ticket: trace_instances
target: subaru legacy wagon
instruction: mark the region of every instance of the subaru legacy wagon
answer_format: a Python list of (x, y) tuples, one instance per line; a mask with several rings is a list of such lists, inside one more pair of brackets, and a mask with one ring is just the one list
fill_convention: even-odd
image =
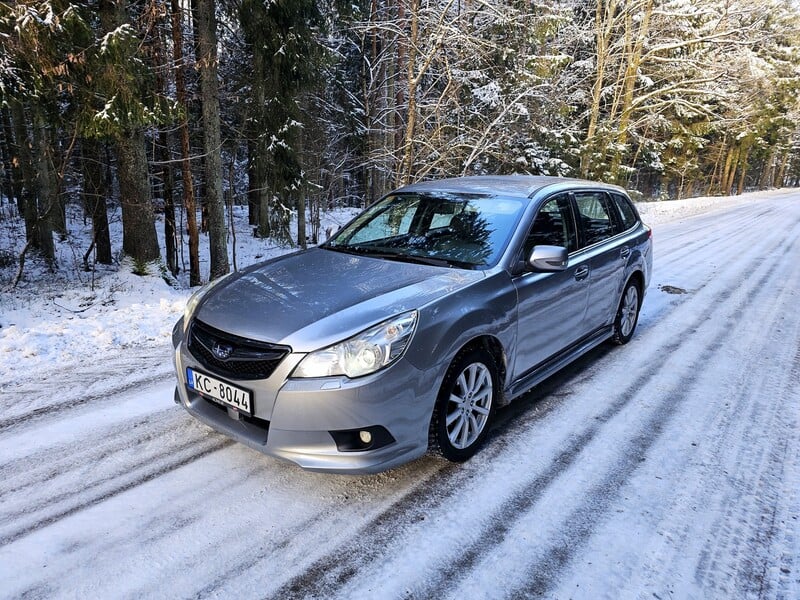
[(361, 473), (387, 470), (431, 451), (456, 462), (472, 457), (487, 435), (497, 409), (605, 340), (624, 345), (633, 336), (652, 266), (651, 232), (622, 188), (587, 181), (545, 177), (469, 177), (414, 184), (392, 192), (368, 208), (320, 246), (262, 262), (210, 283), (192, 296), (173, 331), (174, 361), (178, 382), (174, 398), (193, 416), (220, 432), (259, 451), (317, 471)]

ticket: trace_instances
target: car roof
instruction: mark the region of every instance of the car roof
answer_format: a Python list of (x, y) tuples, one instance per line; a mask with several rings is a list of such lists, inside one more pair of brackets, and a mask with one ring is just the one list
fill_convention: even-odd
[(428, 181), (413, 184), (400, 188), (396, 192), (428, 192), (498, 194), (510, 197), (530, 198), (540, 190), (546, 187), (552, 186), (569, 188), (584, 187), (599, 188), (623, 192), (622, 188), (606, 184), (579, 179), (545, 176), (508, 175), (506, 176), (471, 176)]

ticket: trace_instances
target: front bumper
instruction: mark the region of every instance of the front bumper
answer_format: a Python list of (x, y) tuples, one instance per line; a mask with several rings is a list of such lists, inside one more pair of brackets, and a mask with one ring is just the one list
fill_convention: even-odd
[[(438, 390), (435, 371), (420, 371), (403, 358), (389, 368), (368, 376), (352, 380), (345, 377), (310, 379), (290, 379), (289, 375), (304, 355), (295, 353), (288, 355), (271, 376), (264, 380), (237, 380), (218, 375), (201, 364), (190, 354), (181, 339), (174, 349), (174, 360), (178, 381), (174, 399), (196, 418), (216, 430), (262, 453), (293, 462), (306, 470), (345, 473), (370, 473), (384, 471), (423, 455), (427, 449), (429, 424)], [(187, 386), (186, 367), (202, 371), (252, 391), (254, 406), (253, 417), (247, 417), (203, 397)], [(389, 437), (365, 449), (343, 450), (337, 444), (333, 434), (344, 431), (353, 432), (365, 429), (389, 432)]]

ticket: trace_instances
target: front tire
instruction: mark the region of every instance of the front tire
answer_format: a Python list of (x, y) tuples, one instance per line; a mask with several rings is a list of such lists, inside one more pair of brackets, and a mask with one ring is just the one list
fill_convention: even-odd
[(453, 462), (462, 462), (474, 455), (484, 440), (494, 415), (499, 388), (498, 370), (492, 355), (484, 349), (475, 349), (460, 353), (451, 365), (446, 374), (435, 406), (430, 428), (430, 446), (433, 451)]
[(641, 293), (637, 283), (633, 278), (627, 283), (622, 296), (614, 324), (614, 331), (612, 340), (614, 344), (621, 345), (627, 344), (633, 336), (638, 320), (639, 313), (641, 306)]

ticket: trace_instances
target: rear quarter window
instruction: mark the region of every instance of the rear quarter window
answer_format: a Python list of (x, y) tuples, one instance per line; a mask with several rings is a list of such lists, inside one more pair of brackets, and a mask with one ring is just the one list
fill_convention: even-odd
[(612, 193), (611, 195), (615, 204), (616, 205), (623, 224), (623, 230), (626, 231), (635, 226), (638, 220), (634, 209), (629, 199), (619, 194)]

